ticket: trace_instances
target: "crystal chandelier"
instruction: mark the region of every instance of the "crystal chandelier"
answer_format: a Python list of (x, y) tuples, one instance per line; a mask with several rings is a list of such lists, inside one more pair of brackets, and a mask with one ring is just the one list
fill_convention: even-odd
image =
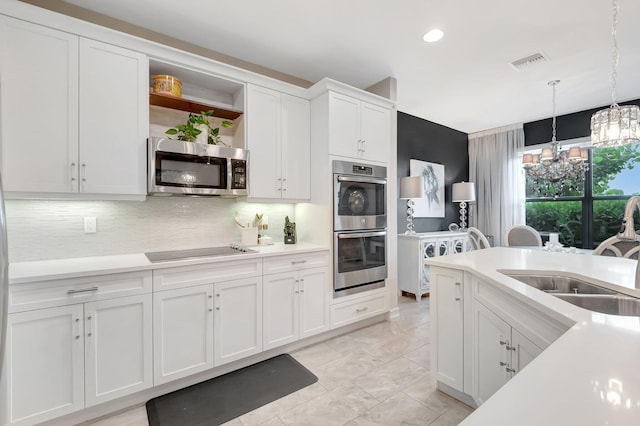
[(556, 139), (556, 102), (555, 98), (556, 86), (560, 81), (554, 80), (547, 83), (553, 88), (553, 110), (551, 147), (543, 148), (540, 154), (524, 154), (522, 162), (526, 175), (530, 178), (536, 192), (540, 195), (558, 197), (566, 186), (572, 189), (584, 180), (585, 172), (588, 168), (588, 152), (586, 148), (572, 147), (567, 151), (559, 150), (559, 144)]
[(613, 9), (612, 30), (613, 49), (612, 60), (612, 74), (611, 78), (612, 86), (612, 104), (609, 108), (598, 111), (591, 117), (591, 139), (593, 147), (610, 147), (624, 145), (634, 143), (640, 140), (640, 108), (636, 105), (627, 105), (621, 106), (616, 103), (616, 86), (618, 57), (619, 59), (618, 48), (616, 38), (616, 32), (618, 9), (617, 0), (612, 0)]

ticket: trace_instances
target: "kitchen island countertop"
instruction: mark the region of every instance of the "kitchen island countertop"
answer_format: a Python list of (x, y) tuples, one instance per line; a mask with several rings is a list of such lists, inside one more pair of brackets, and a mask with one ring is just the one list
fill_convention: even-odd
[(259, 246), (250, 246), (256, 253), (240, 253), (231, 255), (183, 259), (157, 263), (153, 263), (142, 253), (72, 258), (10, 263), (9, 268), (9, 284), (15, 284), (56, 279), (64, 279), (85, 276), (146, 270), (231, 261), (291, 254), (301, 254), (319, 251), (328, 250), (328, 247), (312, 244), (300, 243), (291, 245), (280, 243), (271, 245)]
[(603, 314), (582, 309), (507, 276), (498, 271), (549, 271), (584, 279), (632, 296), (640, 297), (640, 290), (634, 288), (636, 260), (579, 254), (546, 252), (537, 250), (512, 248), (494, 248), (447, 256), (431, 258), (425, 264), (462, 270), (501, 287), (510, 294), (553, 315), (567, 325), (569, 329), (499, 390), (461, 424), (465, 426), (484, 425), (640, 425), (640, 317), (629, 317)]

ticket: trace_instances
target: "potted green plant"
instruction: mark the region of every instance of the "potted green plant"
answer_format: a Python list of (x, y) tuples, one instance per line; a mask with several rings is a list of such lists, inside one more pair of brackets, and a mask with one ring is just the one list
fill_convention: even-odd
[[(222, 141), (219, 132), (221, 128), (217, 127), (213, 128), (208, 118), (213, 116), (213, 110), (199, 113), (201, 114), (190, 113), (188, 118), (185, 124), (179, 124), (174, 128), (168, 129), (165, 133), (171, 136), (175, 136), (175, 139), (183, 141), (194, 142), (202, 138), (202, 133), (206, 132), (207, 135), (206, 140), (208, 144), (224, 144)], [(221, 127), (229, 128), (233, 126), (232, 121), (223, 120), (221, 123)]]

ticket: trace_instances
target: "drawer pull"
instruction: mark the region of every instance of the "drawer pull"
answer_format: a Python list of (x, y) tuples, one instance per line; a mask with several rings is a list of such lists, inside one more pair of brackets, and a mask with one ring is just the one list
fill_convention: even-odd
[(368, 310), (368, 307), (364, 307), (362, 308), (356, 309), (356, 312), (363, 312)]
[(507, 372), (512, 373), (516, 373), (516, 370), (511, 368), (508, 368), (507, 366), (506, 371)]
[(292, 266), (293, 265), (298, 264), (303, 264), (307, 262), (307, 260), (301, 260), (297, 261), (291, 261)]
[(96, 286), (97, 287), (93, 287), (85, 289), (74, 290), (72, 289), (67, 291), (67, 294), (73, 294), (87, 292), (91, 292), (98, 291), (99, 288)]
[(512, 351), (516, 351), (516, 347), (507, 345), (506, 348), (508, 350)]

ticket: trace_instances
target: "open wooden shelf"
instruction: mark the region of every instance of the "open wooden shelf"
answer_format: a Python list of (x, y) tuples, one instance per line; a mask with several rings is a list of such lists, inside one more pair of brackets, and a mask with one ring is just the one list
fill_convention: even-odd
[(213, 116), (216, 117), (229, 120), (234, 120), (241, 116), (241, 112), (234, 111), (208, 105), (183, 98), (160, 94), (150, 91), (150, 105), (152, 105), (194, 113), (199, 113), (214, 110)]

